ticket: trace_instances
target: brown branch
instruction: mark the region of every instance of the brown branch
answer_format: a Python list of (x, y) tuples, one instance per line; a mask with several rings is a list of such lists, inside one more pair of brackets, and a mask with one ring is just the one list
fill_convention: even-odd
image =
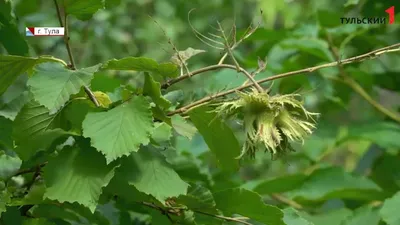
[[(58, 4), (57, 0), (54, 0), (54, 1), (56, 8), (58, 19), (61, 27), (64, 27), (64, 40), (68, 54), (70, 62), (70, 67), (72, 70), (76, 70), (76, 67), (72, 53), (71, 47), (69, 41), (70, 37), (69, 36), (68, 26), (67, 15), (64, 11), (64, 23), (63, 23), (59, 5)], [(97, 106), (95, 107), (99, 107), (100, 105), (92, 91), (91, 92), (90, 88), (85, 85), (84, 86), (83, 85), (84, 89), (85, 92), (93, 103)]]
[(228, 222), (235, 222), (247, 225), (252, 225), (251, 223), (244, 221), (238, 218), (231, 217), (227, 217), (219, 215), (217, 215), (205, 212), (194, 210), (194, 212), (205, 215), (217, 218), (223, 220), (227, 221)]
[(46, 162), (41, 164), (40, 164), (37, 166), (30, 168), (26, 169), (22, 169), (15, 173), (13, 176), (17, 176), (25, 174), (30, 173), (36, 172), (38, 168), (40, 169), (46, 165), (48, 163)]
[[(217, 215), (209, 213), (196, 210), (192, 211), (194, 212), (208, 216), (213, 217), (230, 222), (234, 222), (241, 223), (247, 225), (252, 225), (252, 224), (242, 220), (242, 218), (238, 218), (228, 217), (220, 215)], [(169, 214), (177, 214), (173, 212), (172, 213), (170, 209), (174, 209), (175, 208), (164, 207), (166, 208), (157, 205), (153, 203), (145, 202), (136, 202), (143, 205), (144, 206), (149, 207), (160, 211), (164, 216), (165, 214), (172, 223), (173, 221)], [(245, 219), (248, 219), (246, 216)], [(181, 210), (185, 210), (187, 209), (183, 209)]]
[[(297, 75), (304, 73), (310, 73), (320, 69), (337, 66), (339, 64), (344, 65), (371, 59), (375, 58), (383, 54), (391, 52), (395, 52), (400, 51), (400, 43), (398, 43), (393, 45), (382, 48), (360, 55), (342, 60), (324, 64), (316, 66), (294, 71), (284, 73), (276, 75), (256, 81), (260, 84), (277, 79), (278, 79), (290, 76)], [(253, 84), (246, 84), (248, 85), (238, 87), (216, 94), (205, 97), (188, 105), (182, 107), (174, 111), (168, 113), (170, 116), (175, 114), (184, 113), (193, 108), (201, 105), (217, 98), (231, 94), (253, 86)], [(225, 68), (229, 68), (226, 65)], [(201, 74), (200, 72), (196, 74)], [(192, 72), (192, 76), (194, 75)]]

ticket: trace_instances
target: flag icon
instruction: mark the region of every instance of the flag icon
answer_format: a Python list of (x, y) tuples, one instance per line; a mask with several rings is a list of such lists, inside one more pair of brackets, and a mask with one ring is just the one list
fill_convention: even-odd
[(33, 32), (34, 28), (30, 28), (26, 27), (26, 36), (34, 36)]

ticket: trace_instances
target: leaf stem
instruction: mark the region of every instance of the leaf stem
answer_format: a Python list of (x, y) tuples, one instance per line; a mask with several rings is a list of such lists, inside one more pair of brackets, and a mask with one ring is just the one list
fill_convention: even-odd
[[(400, 51), (400, 43), (392, 45), (369, 52), (356, 56), (339, 61), (332, 62), (299, 70), (278, 74), (273, 76), (262, 79), (256, 82), (259, 84), (278, 79), (286, 77), (291, 76), (297, 75), (305, 73), (309, 73), (325, 68), (337, 66), (339, 64), (343, 65), (373, 59), (381, 55), (392, 52), (396, 52)], [(247, 88), (254, 85), (251, 83), (246, 85), (238, 87), (216, 94), (205, 97), (197, 101), (191, 103), (176, 110), (169, 112), (168, 115), (172, 115), (176, 114), (185, 113), (190, 110), (194, 108), (204, 104), (217, 98), (228, 95)], [(186, 79), (186, 74), (179, 81)], [(209, 70), (206, 70), (195, 74), (200, 74)], [(229, 68), (227, 65), (222, 68)], [(218, 69), (213, 67), (211, 70)], [(193, 72), (191, 76), (195, 75)]]
[(271, 194), (271, 197), (276, 200), (283, 203), (288, 205), (296, 209), (300, 209), (299, 210), (303, 209), (303, 206), (296, 202), (290, 199), (289, 199), (282, 195), (278, 194)]
[[(72, 53), (71, 47), (69, 41), (70, 37), (69, 36), (68, 24), (67, 15), (64, 11), (64, 23), (63, 23), (59, 5), (58, 4), (57, 0), (54, 0), (54, 1), (56, 8), (58, 19), (61, 27), (64, 27), (65, 31), (64, 36), (64, 40), (68, 54), (70, 62), (70, 66), (69, 66), (72, 70), (76, 70), (76, 66)], [(83, 85), (84, 89), (85, 92), (93, 103), (97, 106), (95, 107), (100, 107), (100, 105), (92, 91), (91, 92), (90, 88), (85, 85), (84, 86)]]

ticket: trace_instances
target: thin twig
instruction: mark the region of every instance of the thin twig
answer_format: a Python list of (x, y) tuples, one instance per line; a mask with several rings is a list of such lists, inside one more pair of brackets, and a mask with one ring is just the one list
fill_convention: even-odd
[[(346, 84), (348, 86), (361, 96), (363, 98), (377, 110), (390, 118), (395, 121), (399, 123), (400, 123), (400, 114), (397, 114), (393, 112), (386, 108), (378, 102), (373, 99), (362, 86), (358, 84), (358, 82), (351, 77), (347, 73), (340, 62), (340, 57), (338, 49), (335, 47), (331, 37), (328, 33), (327, 38), (329, 45), (331, 51), (336, 60), (339, 62), (337, 66), (338, 66), (340, 74), (342, 79), (339, 79), (335, 77), (328, 77), (328, 79)], [(391, 52), (394, 50), (389, 50), (385, 52)]]
[[(71, 47), (69, 41), (68, 23), (67, 19), (67, 15), (64, 11), (64, 23), (63, 23), (59, 5), (58, 4), (57, 0), (54, 0), (54, 1), (56, 8), (58, 19), (61, 27), (64, 27), (65, 30), (64, 35), (64, 40), (68, 54), (70, 62), (70, 66), (69, 66), (72, 70), (76, 70), (76, 67), (72, 53)], [(92, 91), (91, 92), (90, 88), (85, 85), (84, 86), (83, 85), (84, 89), (85, 92), (93, 103), (97, 106), (95, 107), (99, 107), (100, 105)]]
[(44, 167), (47, 163), (48, 162), (40, 164), (39, 165), (31, 168), (23, 169), (20, 170), (16, 172), (13, 176), (17, 176), (25, 174), (30, 173), (36, 172), (38, 167), (40, 168)]
[[(174, 210), (177, 208), (166, 207), (162, 207), (157, 205), (153, 203), (145, 202), (136, 202), (143, 205), (144, 206), (149, 207), (160, 211), (164, 216), (165, 214), (172, 223), (173, 221), (169, 214), (175, 214), (176, 216), (176, 212), (170, 210)], [(223, 216), (221, 215), (217, 215), (201, 211), (195, 210), (192, 211), (194, 212), (208, 216), (213, 217), (230, 222), (234, 222), (241, 223), (247, 225), (252, 225), (252, 224), (242, 220), (243, 219), (249, 219), (246, 217), (236, 218)], [(186, 209), (181, 209), (184, 210), (188, 210)]]
[[(262, 23), (258, 23), (253, 29), (252, 26), (252, 22), (249, 27), (246, 30), (241, 38), (237, 41), (235, 41), (231, 48), (231, 50), (233, 50), (240, 45), (243, 41), (249, 37), (258, 29), (261, 24)], [(218, 63), (218, 65), (223, 64), (225, 60), (228, 55), (228, 52), (225, 52), (225, 53), (221, 58)], [(236, 35), (235, 33), (234, 40), (236, 40)], [(236, 24), (232, 25), (235, 26), (235, 25)], [(262, 10), (261, 13), (262, 15)]]
[[(253, 86), (251, 83), (244, 86), (237, 87), (224, 92), (219, 93), (215, 95), (210, 95), (188, 105), (182, 107), (174, 111), (169, 112), (168, 115), (172, 115), (182, 113), (184, 113), (193, 108), (199, 106), (217, 98), (228, 95), (247, 88)], [(347, 59), (341, 60), (340, 64), (344, 65), (371, 59), (375, 58), (383, 54), (392, 52), (396, 52), (400, 51), (400, 43), (398, 43), (393, 45), (382, 48), (360, 55), (353, 57)], [(305, 73), (310, 73), (320, 69), (337, 66), (340, 63), (337, 61), (328, 63), (316, 66), (294, 71), (284, 73), (265, 78), (256, 82), (260, 84), (277, 79), (300, 74)]]
[(299, 210), (303, 209), (303, 206), (296, 202), (290, 199), (289, 199), (282, 195), (278, 194), (271, 194), (271, 197), (276, 200), (283, 203), (288, 205), (296, 209), (300, 209)]
[(263, 89), (257, 82), (250, 73), (249, 74), (246, 70), (242, 70), (242, 69), (234, 56), (230, 45), (228, 39), (225, 34), (225, 32), (223, 28), (219, 22), (217, 21), (218, 26), (223, 38), (225, 42), (225, 46), (229, 55), (233, 61), (237, 71), (239, 72), (243, 71), (243, 72), (249, 80), (253, 83), (256, 88), (258, 92), (262, 93), (264, 91)]
[(189, 77), (191, 76), (191, 74), (187, 65), (185, 61), (180, 54), (178, 49), (172, 41), (168, 36), (165, 30), (155, 19), (150, 16), (149, 17), (153, 19), (154, 23), (159, 26), (159, 27), (162, 31), (164, 35), (167, 39), (168, 43), (169, 44), (171, 45), (174, 51), (177, 56), (177, 57), (181, 64), (181, 68), (184, 67)]
[(227, 217), (219, 215), (217, 215), (205, 212), (200, 211), (196, 211), (196, 209), (194, 212), (205, 215), (217, 218), (223, 220), (227, 221), (228, 222), (235, 222), (247, 225), (252, 225), (251, 223), (244, 221), (238, 218), (231, 217)]

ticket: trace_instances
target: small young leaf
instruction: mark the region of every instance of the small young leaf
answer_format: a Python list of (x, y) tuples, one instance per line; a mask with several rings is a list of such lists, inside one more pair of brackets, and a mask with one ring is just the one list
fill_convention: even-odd
[(198, 54), (206, 52), (205, 50), (194, 49), (190, 47), (183, 51), (179, 51), (180, 60), (177, 53), (174, 54), (171, 58), (171, 62), (180, 66), (184, 65), (181, 63), (185, 63), (186, 65), (186, 61), (190, 59), (192, 57)]
[(112, 102), (110, 98), (107, 94), (100, 91), (97, 91), (93, 92), (93, 93), (96, 98), (98, 102), (101, 107), (108, 108), (109, 106)]

